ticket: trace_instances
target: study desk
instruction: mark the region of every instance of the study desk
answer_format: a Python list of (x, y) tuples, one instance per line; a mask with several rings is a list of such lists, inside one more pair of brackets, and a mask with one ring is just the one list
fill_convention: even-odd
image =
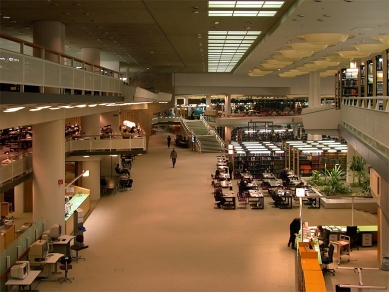
[(264, 180), (277, 180), (277, 179), (273, 173), (263, 173), (262, 175)]
[(293, 198), (290, 192), (285, 191), (281, 190), (283, 191), (278, 191), (278, 194), (281, 199), (282, 197), (283, 203), (279, 205), (279, 208), (282, 209), (291, 209), (293, 208), (292, 201), (293, 203)]
[(334, 252), (333, 257), (338, 259), (337, 260), (338, 265), (340, 265), (341, 253), (341, 249), (347, 250), (346, 251), (346, 255), (348, 255), (348, 261), (350, 261), (350, 241), (348, 237), (346, 236), (342, 236), (342, 234), (340, 240), (336, 241), (330, 241), (330, 244), (332, 244), (336, 247), (335, 248)]
[(31, 270), (30, 271), (26, 278), (24, 279), (18, 279), (12, 278), (8, 280), (5, 284), (7, 286), (18, 286), (18, 290), (22, 292), (21, 287), (25, 286), (29, 286), (29, 290), (33, 290), (31, 288), (31, 286), (34, 281), (38, 276), (40, 272), (41, 271), (37, 271)]
[[(263, 195), (260, 191), (256, 190), (249, 190), (248, 192), (249, 196), (247, 199), (252, 209), (264, 209), (264, 197)], [(255, 204), (250, 204), (250, 203), (254, 203)]]
[(223, 206), (223, 209), (236, 209), (236, 197), (232, 194), (224, 194), (223, 197), (224, 197), (226, 201)]
[(63, 235), (58, 238), (60, 240), (53, 241), (52, 243), (53, 247), (53, 251), (54, 253), (58, 253), (66, 255), (71, 256), (71, 251), (70, 244), (71, 240), (75, 238), (75, 236), (67, 235)]
[(53, 277), (52, 277), (54, 272), (55, 274), (57, 271), (57, 263), (62, 256), (64, 256), (64, 254), (58, 253), (51, 253), (46, 259), (45, 261), (37, 262), (31, 262), (30, 260), (30, 265), (33, 266), (40, 266), (44, 268), (43, 271), (46, 270), (45, 272), (47, 272), (47, 275), (44, 275), (41, 270), (41, 274), (39, 276), (43, 275), (49, 281), (51, 281)]
[(320, 201), (321, 196), (315, 193), (312, 193), (306, 192), (306, 195), (301, 199), (308, 201), (308, 203), (304, 203), (309, 205), (308, 209), (320, 209), (321, 205), (321, 199)]
[(232, 187), (231, 181), (226, 180), (222, 180), (221, 182), (220, 180), (220, 184), (222, 188), (228, 188)]

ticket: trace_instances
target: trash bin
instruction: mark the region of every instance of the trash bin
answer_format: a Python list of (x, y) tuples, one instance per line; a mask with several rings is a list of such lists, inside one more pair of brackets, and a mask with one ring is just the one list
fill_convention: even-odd
[(382, 260), (382, 265), (381, 269), (387, 271), (389, 271), (389, 257), (383, 257)]

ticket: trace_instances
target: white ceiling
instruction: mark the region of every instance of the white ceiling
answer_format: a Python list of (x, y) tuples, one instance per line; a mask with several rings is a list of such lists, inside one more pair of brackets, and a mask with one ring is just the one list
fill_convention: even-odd
[[(212, 30), (226, 30), (233, 31), (250, 29), (262, 31), (261, 35), (234, 69), (233, 74), (245, 74), (273, 56), (279, 49), (291, 49), (285, 45), (291, 42), (305, 42), (296, 36), (311, 33), (332, 33), (337, 32), (355, 35), (344, 43), (325, 49), (271, 74), (282, 73), (329, 55), (338, 50), (351, 50), (350, 45), (364, 43), (379, 43), (371, 37), (389, 34), (389, 0), (287, 0), (275, 17), (208, 17), (208, 1), (172, 0), (113, 0), (107, 1), (85, 0), (71, 1), (67, 0), (25, 1), (14, 0), (10, 1), (2, 0), (0, 9), (1, 13), (1, 32), (19, 38), (32, 42), (33, 22), (41, 20), (55, 20), (66, 24), (66, 54), (81, 58), (81, 48), (99, 48), (101, 61), (120, 61), (122, 70), (128, 66), (132, 72), (175, 73), (207, 73), (207, 33)], [(2, 41), (0, 45), (7, 49), (8, 44)], [(192, 13), (195, 9), (200, 13)], [(200, 33), (202, 38), (197, 38)]]

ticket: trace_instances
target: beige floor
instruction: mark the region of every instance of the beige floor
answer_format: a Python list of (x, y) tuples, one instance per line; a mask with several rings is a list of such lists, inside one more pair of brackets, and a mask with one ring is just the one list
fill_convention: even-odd
[[(68, 273), (76, 278), (72, 283), (63, 283), (42, 281), (34, 283), (33, 288), (43, 291), (248, 291), (295, 291), (295, 251), (287, 247), (289, 222), (300, 214), (298, 207), (288, 210), (272, 208), (267, 197), (264, 210), (240, 209), (231, 211), (214, 209), (210, 175), (215, 169), (216, 154), (198, 154), (186, 149), (178, 149), (177, 168), (172, 168), (166, 143), (167, 132), (158, 132), (156, 136), (151, 136), (148, 154), (137, 157), (132, 168), (133, 190), (105, 196), (99, 201), (85, 223), (86, 231), (85, 238), (89, 248), (81, 252), (87, 261), (73, 264), (73, 269)], [(304, 207), (304, 216), (309, 225), (351, 225), (351, 210), (308, 209)], [(375, 248), (361, 248), (352, 252), (350, 262), (342, 261), (341, 266), (360, 267), (379, 267)], [(334, 291), (335, 284), (358, 284), (358, 275), (350, 270), (336, 270), (336, 276), (326, 275), (327, 291)], [(363, 271), (364, 285), (389, 285), (387, 271)], [(377, 224), (358, 212), (354, 213), (354, 224), (361, 225)]]

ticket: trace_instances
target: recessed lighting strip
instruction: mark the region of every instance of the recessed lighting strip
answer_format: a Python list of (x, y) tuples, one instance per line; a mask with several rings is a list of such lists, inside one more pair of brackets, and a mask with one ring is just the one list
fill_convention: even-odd
[(261, 31), (208, 31), (208, 72), (231, 72), (235, 66), (261, 33)]

